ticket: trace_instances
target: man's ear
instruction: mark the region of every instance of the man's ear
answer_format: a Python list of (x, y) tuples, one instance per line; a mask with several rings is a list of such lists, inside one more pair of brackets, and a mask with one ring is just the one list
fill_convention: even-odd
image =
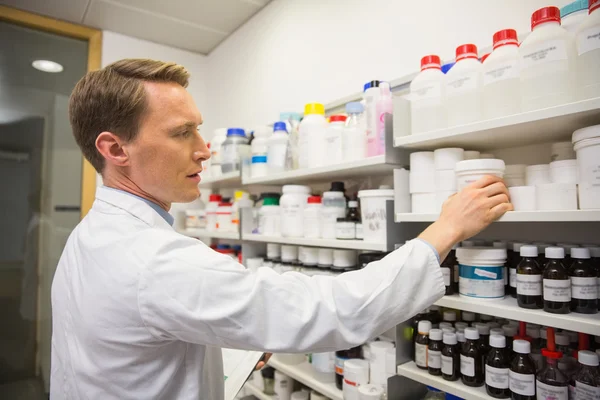
[(119, 166), (127, 166), (129, 162), (128, 154), (124, 148), (122, 139), (113, 133), (106, 131), (99, 133), (95, 143), (96, 147), (100, 153), (105, 159), (107, 163)]

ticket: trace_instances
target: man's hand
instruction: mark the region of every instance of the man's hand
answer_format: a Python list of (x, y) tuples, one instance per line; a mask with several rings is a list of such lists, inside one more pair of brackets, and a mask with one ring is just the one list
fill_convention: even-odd
[(272, 355), (272, 353), (265, 353), (262, 359), (257, 364), (255, 368), (257, 371), (263, 369), (261, 368), (265, 367), (267, 362), (268, 362)]

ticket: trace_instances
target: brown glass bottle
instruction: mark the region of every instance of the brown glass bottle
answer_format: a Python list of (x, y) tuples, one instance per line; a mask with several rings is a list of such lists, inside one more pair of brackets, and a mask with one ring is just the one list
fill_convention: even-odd
[(557, 314), (566, 314), (570, 312), (571, 294), (571, 283), (569, 277), (568, 271), (563, 263), (564, 257), (564, 249), (559, 247), (548, 247), (545, 251), (546, 258), (548, 261), (543, 272), (543, 289), (544, 311)]
[(445, 290), (445, 295), (451, 295), (455, 293), (454, 282), (455, 268), (457, 268), (456, 263), (456, 258), (454, 254), (454, 250), (452, 250), (440, 265), (442, 272), (444, 280)]
[(482, 370), (485, 371), (486, 358), (490, 350), (489, 342), (490, 338), (490, 325), (481, 322), (475, 324), (475, 327), (478, 331), (479, 335), (479, 339), (478, 343), (480, 354), (480, 361), (479, 361), (482, 366)]
[(530, 343), (524, 340), (515, 340), (513, 343), (513, 351), (515, 355), (510, 363), (509, 380), (509, 385), (512, 400), (536, 400), (535, 381), (536, 373), (535, 364), (529, 355), (530, 351)]
[(509, 369), (510, 361), (509, 354), (506, 348), (506, 337), (498, 335), (492, 335), (490, 338), (490, 350), (486, 358), (485, 371), (486, 391), (489, 396), (496, 398), (510, 398), (509, 379)]
[(441, 329), (431, 329), (429, 333), (428, 356), (428, 371), (430, 375), (440, 376), (442, 372), (441, 371), (441, 352), (443, 348), (442, 336), (443, 334)]
[(539, 309), (543, 308), (542, 284), (542, 270), (537, 260), (537, 246), (526, 245), (521, 247), (521, 260), (517, 268), (517, 300), (519, 307), (531, 309)]
[(414, 316), (412, 320), (412, 339), (411, 356), (412, 360), (416, 362), (415, 355), (415, 348), (416, 338), (418, 334), (418, 323), (422, 320), (426, 320), (427, 318), (426, 311), (423, 311)]
[(569, 275), (571, 279), (571, 300), (570, 311), (585, 314), (594, 314), (598, 312), (598, 298), (597, 275), (596, 270), (591, 262), (590, 251), (586, 248), (571, 248), (571, 257), (573, 262), (569, 270)]
[(423, 320), (418, 323), (418, 333), (415, 340), (415, 362), (418, 368), (427, 370), (428, 368), (427, 361), (428, 363), (428, 349), (429, 339), (428, 335), (432, 325), (430, 321)]
[(466, 341), (462, 347), (461, 352), (461, 368), (460, 368), (463, 384), (473, 387), (479, 387), (484, 385), (484, 373), (483, 364), (481, 363), (482, 355), (480, 349), (479, 334), (476, 328), (465, 328), (465, 335)]
[(585, 399), (598, 398), (598, 391), (600, 391), (600, 372), (598, 368), (599, 363), (597, 354), (590, 351), (579, 351), (578, 354), (579, 364), (579, 368), (573, 377), (574, 384), (578, 399), (580, 398), (579, 393), (581, 390), (582, 394), (581, 398)]
[(442, 351), (442, 378), (449, 381), (457, 381), (460, 377), (460, 347), (457, 340), (457, 335), (453, 333), (445, 333), (443, 336), (443, 343), (444, 345)]
[(358, 346), (347, 350), (337, 351), (335, 353), (335, 371), (336, 387), (340, 390), (342, 390), (343, 386), (344, 366), (344, 362), (349, 359), (353, 359), (362, 358), (362, 346)]
[(588, 247), (590, 251), (591, 255), (591, 261), (594, 266), (596, 270), (597, 279), (598, 283), (598, 309), (600, 312), (600, 246), (591, 246), (593, 247)]

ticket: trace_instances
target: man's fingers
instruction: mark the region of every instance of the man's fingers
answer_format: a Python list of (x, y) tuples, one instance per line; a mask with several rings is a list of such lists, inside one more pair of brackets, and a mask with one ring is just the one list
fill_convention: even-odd
[(507, 193), (501, 193), (496, 195), (495, 195), (488, 198), (488, 203), (487, 203), (490, 209), (491, 209), (500, 204), (505, 203), (510, 204), (510, 201)]
[(505, 202), (497, 205), (490, 209), (490, 216), (492, 217), (492, 221), (496, 221), (497, 220), (505, 214), (505, 213), (509, 211), (513, 211), (514, 209), (513, 205), (510, 203), (505, 203)]
[(497, 182), (503, 182), (502, 178), (498, 177), (494, 175), (487, 175), (468, 185), (467, 188), (472, 188), (477, 189), (486, 187), (493, 184)]
[(509, 198), (509, 194), (508, 190), (503, 182), (496, 182), (492, 184), (487, 186), (482, 189), (486, 194), (488, 197), (492, 197), (496, 195), (503, 194), (507, 195)]

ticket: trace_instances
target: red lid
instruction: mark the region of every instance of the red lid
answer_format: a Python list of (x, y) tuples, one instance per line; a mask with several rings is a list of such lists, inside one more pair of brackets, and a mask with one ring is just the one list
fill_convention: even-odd
[(232, 203), (224, 202), (220, 202), (219, 205), (219, 207), (223, 207), (221, 206), (225, 207), (232, 206)]
[(321, 202), (321, 196), (312, 196), (308, 197), (308, 202), (310, 204), (320, 204)]
[(463, 59), (472, 58), (477, 59), (477, 49), (476, 45), (472, 44), (463, 44), (465, 45), (458, 46), (456, 49), (456, 61), (459, 61)]
[(345, 122), (347, 118), (345, 115), (333, 115), (329, 117), (330, 122)]
[(441, 70), (441, 61), (439, 56), (435, 55), (426, 55), (428, 56), (424, 56), (421, 60), (421, 71), (432, 68)]
[(531, 28), (532, 30), (541, 23), (553, 21), (561, 23), (560, 12), (560, 8), (553, 6), (545, 7), (538, 10), (533, 13), (531, 19)]
[(231, 249), (223, 249), (215, 248), (214, 250), (219, 253), (224, 254), (233, 254), (234, 252), (234, 250), (230, 248)]
[(481, 58), (481, 63), (482, 63), (488, 58), (491, 53), (488, 53), (484, 54)]
[(563, 356), (562, 352), (558, 351), (552, 351), (546, 348), (545, 348), (541, 350), (542, 355), (547, 358), (555, 359), (559, 359)]
[(222, 198), (222, 196), (218, 194), (211, 194), (209, 197), (209, 202), (220, 202)]
[(493, 49), (506, 45), (518, 45), (518, 41), (517, 32), (513, 29), (507, 29), (496, 32), (493, 36)]
[(589, 0), (589, 12), (590, 14), (594, 11), (600, 8), (600, 0)]

